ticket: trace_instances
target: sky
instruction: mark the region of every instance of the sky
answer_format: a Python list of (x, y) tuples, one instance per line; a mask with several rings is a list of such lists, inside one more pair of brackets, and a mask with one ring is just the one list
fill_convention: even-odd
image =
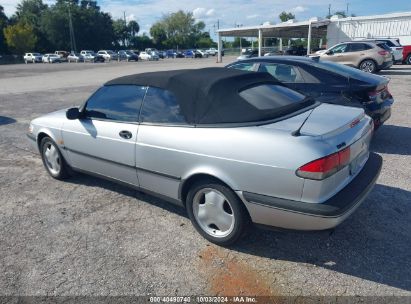
[[(392, 3), (386, 0), (315, 0), (309, 1), (291, 0), (179, 0), (106, 0), (97, 0), (98, 4), (102, 10), (111, 14), (113, 18), (123, 18), (125, 12), (126, 20), (136, 20), (140, 26), (140, 33), (149, 33), (150, 26), (166, 14), (181, 10), (192, 12), (196, 19), (204, 21), (207, 29), (213, 37), (218, 23), (221, 28), (230, 28), (236, 25), (241, 26), (257, 25), (266, 22), (279, 23), (278, 15), (283, 11), (292, 12), (299, 21), (307, 20), (312, 17), (325, 17), (328, 13), (328, 7), (331, 3), (331, 12), (340, 11), (346, 11), (348, 2), (348, 13), (359, 16), (390, 13), (395, 12), (411, 12), (411, 0), (397, 0)], [(4, 7), (6, 15), (11, 16), (20, 0), (0, 0), (0, 4)], [(52, 0), (43, 0), (43, 2), (51, 5), (56, 2)]]

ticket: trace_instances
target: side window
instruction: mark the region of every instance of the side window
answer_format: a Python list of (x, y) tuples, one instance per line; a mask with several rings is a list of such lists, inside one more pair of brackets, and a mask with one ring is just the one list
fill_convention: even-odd
[(354, 52), (363, 51), (367, 49), (366, 46), (368, 45), (361, 43), (353, 43), (349, 45), (349, 52)]
[(85, 112), (86, 117), (90, 118), (105, 119), (117, 121), (134, 122), (138, 122), (138, 117), (143, 98), (146, 90), (146, 87), (131, 85), (115, 85), (111, 86), (104, 86), (98, 90), (95, 94), (91, 96), (86, 105)]
[(239, 70), (249, 71), (253, 71), (254, 63), (237, 63), (239, 64), (235, 64), (229, 67), (231, 68)]
[(339, 45), (338, 45), (330, 49), (333, 53), (342, 53), (347, 52), (347, 44), (341, 44)]
[(304, 80), (298, 68), (294, 66), (284, 64), (270, 63), (261, 63), (259, 68), (259, 72), (267, 72), (277, 79), (281, 82), (296, 83), (304, 83)]
[(391, 47), (395, 47), (394, 43), (392, 41), (388, 40), (382, 40), (377, 42), (385, 43), (387, 46)]
[(182, 124), (186, 124), (186, 120), (181, 111), (180, 106), (176, 98), (172, 92), (162, 89), (154, 87), (149, 87), (146, 94), (141, 112), (140, 118), (140, 122), (157, 123)]

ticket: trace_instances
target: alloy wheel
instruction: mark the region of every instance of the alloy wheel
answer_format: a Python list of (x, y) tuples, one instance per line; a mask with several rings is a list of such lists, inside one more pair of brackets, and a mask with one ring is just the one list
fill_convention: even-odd
[(196, 221), (203, 231), (212, 236), (218, 238), (223, 238), (230, 234), (234, 230), (235, 219), (233, 209), (229, 200), (218, 190), (210, 188), (203, 188), (196, 193), (193, 199), (193, 211)]

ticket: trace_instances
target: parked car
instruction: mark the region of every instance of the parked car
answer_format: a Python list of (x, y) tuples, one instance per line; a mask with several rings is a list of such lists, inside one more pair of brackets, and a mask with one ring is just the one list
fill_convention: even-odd
[(195, 54), (193, 50), (187, 50), (183, 52), (184, 57), (187, 58), (194, 58)]
[(68, 59), (67, 58), (70, 53), (66, 51), (55, 51), (55, 54), (59, 56), (62, 63), (63, 61), (68, 61)]
[(238, 57), (237, 56), (237, 60), (245, 60), (243, 59), (258, 57), (258, 50), (247, 50)]
[(403, 63), (406, 64), (411, 65), (411, 45), (407, 45), (403, 46)]
[(79, 53), (71, 52), (73, 53), (71, 53), (67, 56), (67, 60), (69, 63), (73, 62), (77, 62), (76, 63), (84, 61), (84, 57)]
[(144, 51), (142, 51), (141, 53), (140, 51), (139, 58), (139, 59), (144, 60), (151, 60), (151, 54)]
[(392, 50), (394, 58), (394, 63), (402, 63), (403, 61), (403, 48), (399, 41), (399, 39), (385, 38), (378, 38), (374, 39), (368, 39), (365, 41), (371, 41), (377, 43), (383, 43), (389, 47)]
[(291, 229), (308, 230), (320, 230), (334, 227), (346, 219), (361, 204), (377, 180), (382, 164), (382, 157), (368, 150), (374, 125), (363, 109), (320, 103), (286, 87), (267, 73), (254, 73), (222, 68), (145, 73), (122, 77), (110, 81), (100, 88), (81, 106), (54, 112), (31, 121), (28, 136), (34, 146), (39, 150), (47, 172), (56, 179), (66, 178), (70, 169), (107, 178), (160, 196), (185, 207), (194, 226), (200, 234), (210, 241), (222, 245), (231, 244), (240, 238), (250, 222)]
[(207, 53), (201, 50), (198, 49), (194, 51), (194, 58), (207, 58), (210, 56)]
[(229, 68), (252, 71), (267, 72), (288, 87), (322, 102), (350, 106), (359, 106), (364, 108), (367, 114), (373, 118), (376, 129), (384, 123), (391, 115), (391, 107), (394, 101), (393, 97), (388, 89), (389, 78), (384, 77), (360, 71), (360, 70), (343, 65), (327, 61), (322, 61), (307, 57), (285, 56), (274, 56), (272, 57), (262, 57), (249, 59), (232, 63), (226, 66)]
[(86, 62), (105, 62), (105, 61), (104, 57), (98, 54), (91, 50), (82, 50), (80, 53), (83, 58), (83, 61)]
[(59, 55), (53, 54), (49, 53), (51, 54), (44, 54), (42, 57), (42, 62), (45, 63), (60, 63), (61, 61), (61, 59)]
[(130, 61), (138, 61), (138, 55), (133, 52), (134, 51), (126, 50), (121, 50), (119, 51), (118, 52), (118, 59), (119, 61), (123, 60)]
[(150, 52), (151, 58), (151, 60), (158, 61), (160, 58), (158, 53), (159, 52), (155, 50)]
[(185, 56), (184, 56), (183, 52), (179, 51), (177, 51), (175, 57), (176, 58), (185, 58)]
[(307, 54), (307, 49), (302, 46), (291, 46), (285, 50), (284, 53), (285, 55), (300, 56), (306, 56)]
[(97, 52), (97, 54), (103, 57), (106, 62), (109, 62), (113, 60), (118, 60), (118, 54), (117, 54), (111, 50), (101, 50)]
[(166, 53), (166, 58), (176, 58), (177, 53), (173, 50), (167, 50)]
[(338, 44), (329, 49), (325, 52), (318, 55), (322, 59), (320, 60), (337, 62), (343, 64), (354, 67), (366, 72), (373, 73), (383, 69), (389, 69), (393, 63), (393, 56), (390, 48), (383, 43), (378, 43), (366, 41), (351, 41)]
[(208, 48), (210, 49), (206, 50), (206, 54), (207, 53), (212, 56), (214, 56), (218, 54), (218, 50), (215, 48)]
[(25, 56), (24, 54), (23, 58), (26, 64), (30, 62), (33, 63), (37, 63), (42, 62), (42, 54), (38, 53), (25, 53)]
[(165, 59), (166, 57), (166, 52), (164, 51), (160, 51), (159, 50), (158, 55), (160, 59)]

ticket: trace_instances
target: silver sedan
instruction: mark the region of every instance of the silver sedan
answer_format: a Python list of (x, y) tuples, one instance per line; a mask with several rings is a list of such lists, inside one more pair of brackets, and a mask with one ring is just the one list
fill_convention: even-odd
[(256, 73), (220, 68), (158, 72), (127, 76), (112, 80), (100, 88), (81, 106), (48, 114), (33, 120), (30, 125), (28, 136), (33, 144), (40, 152), (46, 170), (53, 178), (62, 179), (68, 177), (71, 171), (83, 172), (124, 184), (158, 196), (185, 207), (194, 226), (202, 236), (217, 244), (228, 245), (239, 239), (250, 223), (302, 230), (320, 230), (334, 227), (347, 218), (360, 204), (371, 190), (377, 179), (382, 165), (381, 157), (369, 151), (369, 144), (373, 131), (373, 122), (362, 109), (319, 103), (287, 88), (267, 73)]

